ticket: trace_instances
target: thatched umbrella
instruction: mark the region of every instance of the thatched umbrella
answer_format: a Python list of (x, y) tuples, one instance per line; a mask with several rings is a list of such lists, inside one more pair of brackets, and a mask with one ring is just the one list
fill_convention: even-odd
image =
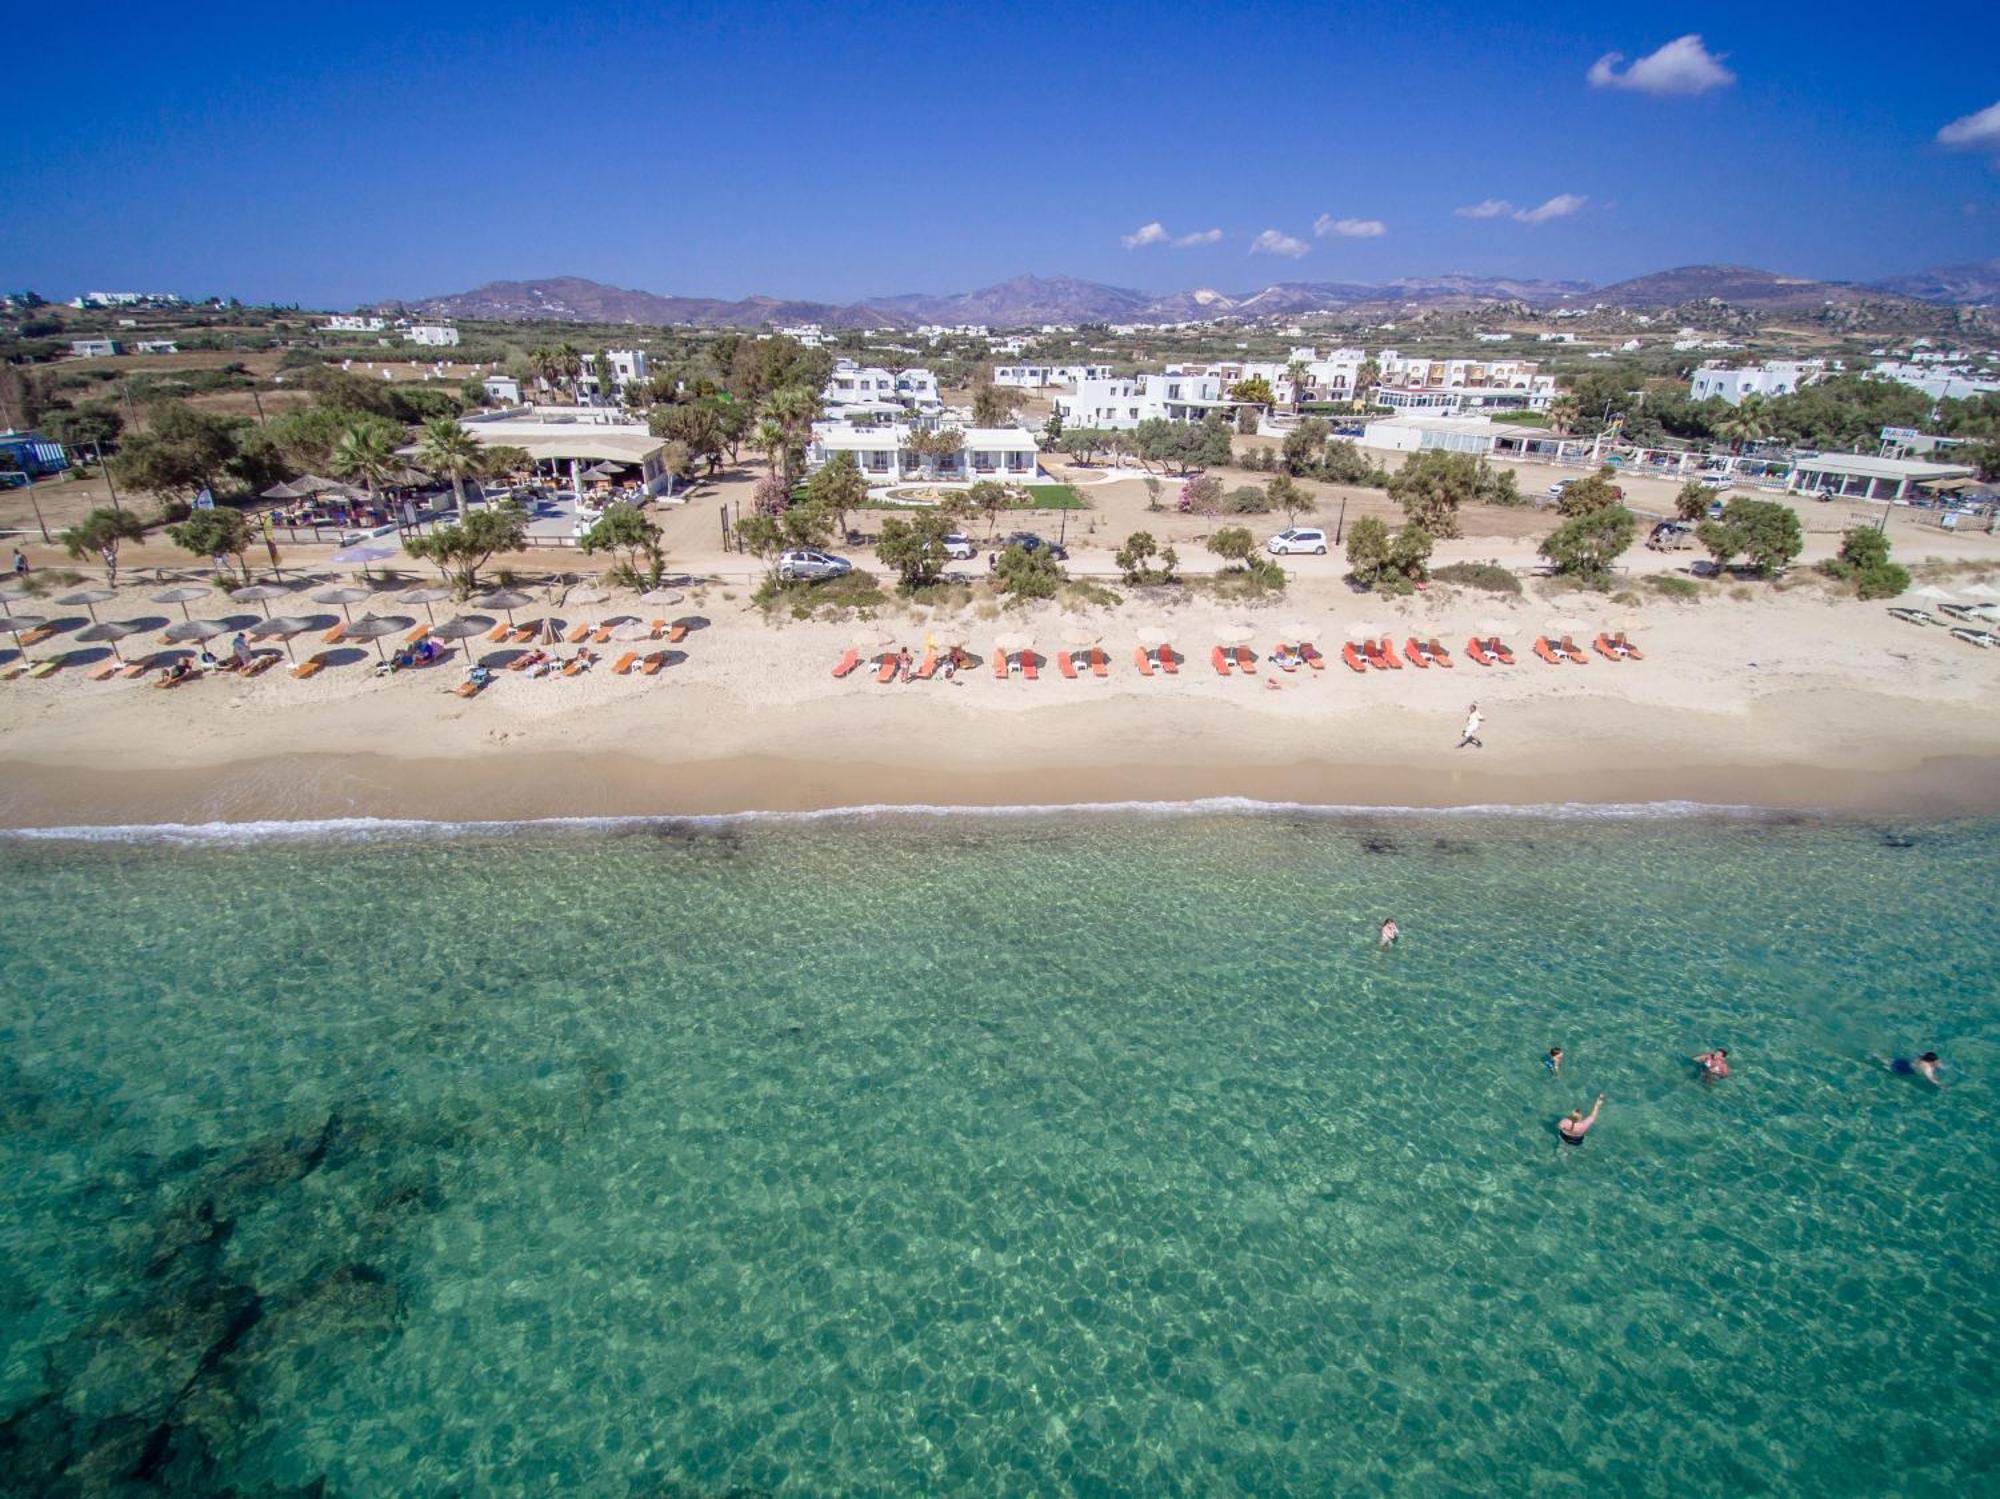
[(603, 603), (609, 599), (610, 595), (606, 590), (590, 585), (582, 585), (569, 590), (562, 601), (566, 604), (587, 605)]
[(650, 623), (633, 618), (616, 622), (611, 628), (611, 638), (616, 641), (631, 642), (651, 639), (654, 632)]
[(271, 615), (266, 600), (287, 595), (291, 590), (283, 586), (271, 584), (252, 584), (230, 590), (228, 595), (232, 600), (259, 603), (261, 612), (267, 619)]
[(212, 620), (185, 620), (169, 626), (165, 633), (165, 638), (168, 642), (178, 644), (203, 643), (230, 632), (231, 626)]
[(311, 629), (311, 621), (298, 617), (272, 616), (253, 626), (247, 632), (251, 638), (261, 640), (276, 638), (283, 644), (288, 659), (295, 663), (296, 659), (290, 643), (293, 636)]
[(656, 588), (640, 595), (639, 603), (651, 606), (664, 606), (669, 607), (680, 604), (685, 598), (681, 592), (664, 588)]
[(505, 612), (510, 627), (514, 622), (512, 610), (532, 604), (533, 598), (528, 594), (512, 590), (498, 590), (472, 600), (481, 607), (498, 608)]
[(27, 659), (24, 645), (21, 640), (21, 636), (24, 631), (31, 631), (43, 623), (41, 617), (12, 616), (0, 616), (0, 629), (4, 629), (13, 635), (18, 655), (24, 660)]
[(352, 617), (348, 605), (373, 597), (374, 590), (351, 585), (343, 585), (326, 589), (312, 595), (312, 601), (339, 606), (342, 610), (344, 618), (352, 623)]
[(101, 641), (110, 644), (114, 657), (122, 663), (124, 659), (116, 642), (147, 627), (135, 623), (113, 621), (94, 623), (78, 633), (76, 637), (78, 641), (95, 643)]
[(110, 600), (116, 596), (114, 590), (106, 589), (85, 589), (64, 596), (54, 601), (59, 605), (67, 607), (86, 607), (94, 624), (98, 621), (93, 608), (96, 603)]
[(188, 618), (187, 604), (195, 600), (210, 597), (212, 593), (211, 588), (189, 585), (180, 585), (149, 596), (151, 602), (178, 605), (181, 609), (184, 620)]
[(414, 620), (407, 617), (382, 617), (370, 615), (348, 626), (346, 633), (349, 637), (371, 640), (377, 647), (379, 660), (387, 661), (381, 642), (383, 637), (413, 628)]
[(455, 617), (433, 627), (431, 632), (434, 637), (454, 641), (467, 640), (476, 636), (482, 636), (492, 629), (495, 622), (490, 616), (468, 615)]
[(1229, 622), (1218, 627), (1215, 632), (1215, 638), (1217, 643), (1226, 647), (1236, 647), (1245, 645), (1254, 635), (1254, 630), (1250, 625), (1239, 622)]
[(428, 623), (435, 625), (435, 617), (430, 606), (435, 602), (451, 598), (454, 590), (442, 587), (431, 586), (411, 589), (397, 595), (397, 601), (406, 603), (421, 604), (425, 609)]

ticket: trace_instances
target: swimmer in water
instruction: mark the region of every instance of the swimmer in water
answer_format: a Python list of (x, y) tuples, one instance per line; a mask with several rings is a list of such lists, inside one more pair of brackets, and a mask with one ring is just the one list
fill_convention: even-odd
[(1915, 1059), (1895, 1058), (1884, 1063), (1886, 1069), (1895, 1074), (1905, 1076), (1920, 1076), (1933, 1085), (1941, 1088), (1942, 1084), (1937, 1074), (1941, 1064), (1938, 1055), (1934, 1052), (1927, 1052)]
[(1564, 1119), (1558, 1122), (1558, 1133), (1563, 1141), (1571, 1145), (1581, 1145), (1587, 1133), (1597, 1122), (1605, 1096), (1600, 1093), (1587, 1116), (1580, 1110), (1574, 1110)]
[(1705, 1076), (1714, 1079), (1727, 1078), (1730, 1074), (1726, 1049), (1716, 1048), (1693, 1058), (1694, 1062), (1702, 1068)]
[(1564, 1059), (1563, 1049), (1559, 1046), (1552, 1046), (1547, 1054), (1546, 1065), (1553, 1075), (1559, 1076), (1562, 1063)]
[(1399, 940), (1400, 932), (1399, 926), (1393, 918), (1385, 918), (1381, 925), (1379, 945), (1384, 948), (1393, 945)]

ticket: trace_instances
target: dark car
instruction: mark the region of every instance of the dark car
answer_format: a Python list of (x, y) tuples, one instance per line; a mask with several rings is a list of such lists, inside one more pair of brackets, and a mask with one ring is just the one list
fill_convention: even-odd
[(1018, 547), (1031, 554), (1045, 550), (1052, 559), (1059, 562), (1068, 560), (1069, 554), (1063, 546), (1050, 542), (1034, 533), (1016, 532), (1007, 534), (1002, 543), (1002, 547)]

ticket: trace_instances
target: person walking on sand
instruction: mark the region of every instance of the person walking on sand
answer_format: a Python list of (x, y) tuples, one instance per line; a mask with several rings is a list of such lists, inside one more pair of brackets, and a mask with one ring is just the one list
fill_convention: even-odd
[(13, 559), (12, 563), (13, 571), (16, 577), (24, 580), (29, 576), (30, 566), (22, 550), (18, 546), (13, 549)]
[(1484, 722), (1476, 702), (1469, 706), (1467, 719), (1457, 749), (1469, 746), (1483, 748), (1483, 743), (1478, 734)]
[(1580, 1110), (1574, 1110), (1564, 1119), (1558, 1122), (1558, 1134), (1564, 1142), (1571, 1145), (1581, 1145), (1586, 1135), (1597, 1121), (1605, 1097), (1601, 1092), (1596, 1098), (1588, 1116)]

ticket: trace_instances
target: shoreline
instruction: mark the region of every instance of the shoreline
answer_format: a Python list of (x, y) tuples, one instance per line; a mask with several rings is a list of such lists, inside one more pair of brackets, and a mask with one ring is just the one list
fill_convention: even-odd
[(205, 829), (218, 825), (324, 828), (374, 823), (467, 828), (565, 822), (950, 815), (1286, 812), (1353, 816), (1440, 813), (1604, 816), (1785, 814), (1926, 819), (2000, 815), (2000, 755), (1946, 754), (1915, 757), (1900, 765), (1690, 764), (1526, 770), (1464, 766), (1444, 775), (1406, 764), (1166, 765), (1139, 763), (1004, 768), (906, 766), (858, 761), (819, 763), (743, 755), (724, 761), (670, 761), (626, 754), (515, 753), (472, 760), (368, 754), (276, 755), (194, 767), (109, 770), (17, 762), (6, 767), (0, 830), (48, 835)]

